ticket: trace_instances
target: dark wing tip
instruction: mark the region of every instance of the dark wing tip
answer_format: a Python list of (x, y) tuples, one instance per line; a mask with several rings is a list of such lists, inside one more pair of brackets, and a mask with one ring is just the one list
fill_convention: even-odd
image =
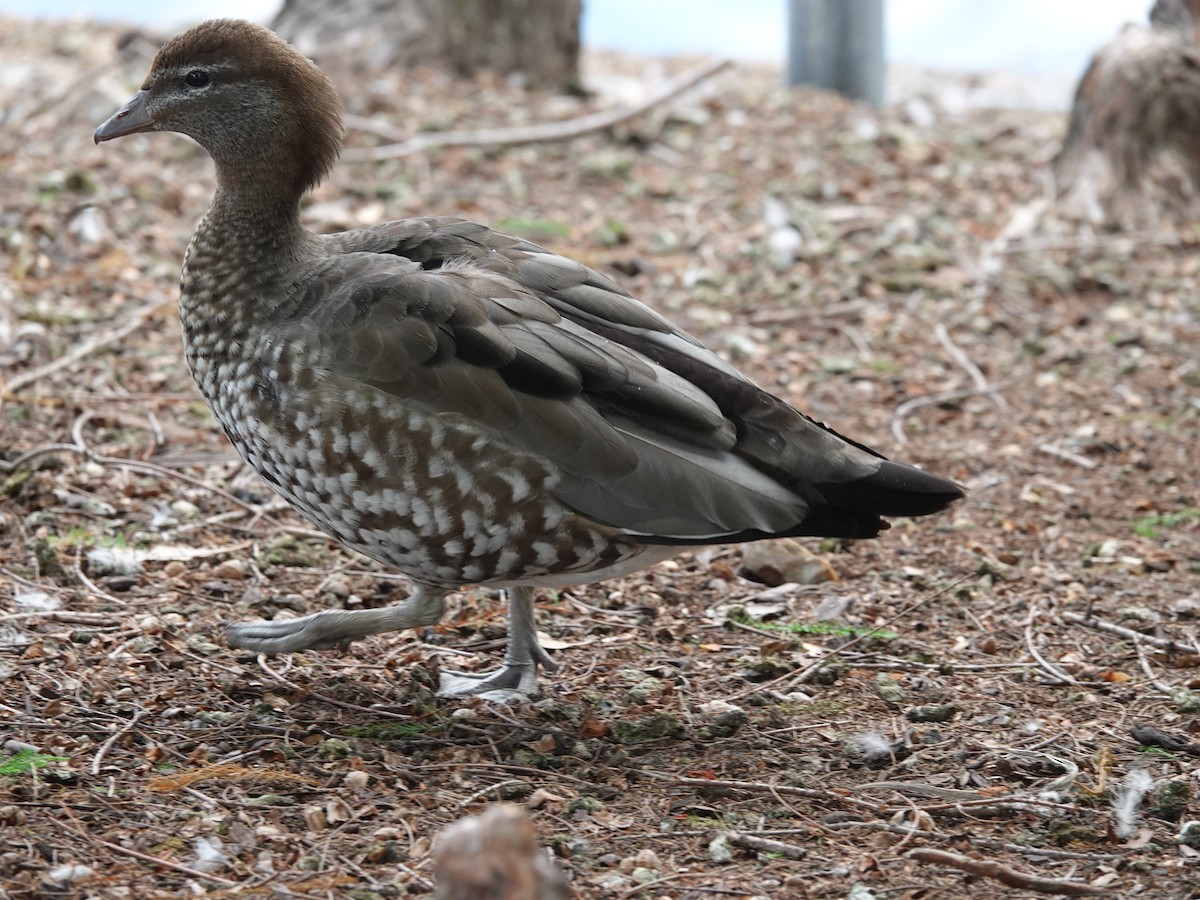
[(883, 460), (874, 473), (841, 485), (822, 484), (819, 489), (829, 503), (872, 512), (876, 515), (888, 517), (914, 517), (932, 514), (943, 510), (966, 495), (962, 487), (946, 478), (890, 460)]

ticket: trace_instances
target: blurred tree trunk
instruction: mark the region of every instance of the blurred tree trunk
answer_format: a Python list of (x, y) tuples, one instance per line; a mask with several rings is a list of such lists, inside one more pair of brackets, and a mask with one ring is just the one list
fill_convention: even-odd
[(1157, 0), (1150, 12), (1150, 27), (1128, 25), (1114, 40), (1096, 53), (1077, 87), (1067, 136), (1054, 164), (1058, 208), (1062, 213), (1095, 222), (1110, 222), (1133, 228), (1168, 221), (1183, 222), (1200, 216), (1200, 0)]
[(395, 66), (443, 66), (458, 75), (470, 76), (482, 69), (522, 77), (527, 87), (565, 89), (577, 83), (582, 0), (335, 0), (287, 0), (271, 27), (306, 54), (317, 58), (346, 51), (368, 68)]

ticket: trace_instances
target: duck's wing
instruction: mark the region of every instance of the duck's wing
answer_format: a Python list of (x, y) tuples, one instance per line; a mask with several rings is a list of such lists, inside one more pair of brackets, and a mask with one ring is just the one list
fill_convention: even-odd
[(321, 365), (337, 378), (372, 386), (401, 405), (444, 417), (524, 454), (546, 460), (559, 475), (548, 489), (558, 501), (587, 517), (654, 541), (675, 542), (733, 540), (785, 534), (867, 537), (886, 527), (879, 516), (922, 515), (943, 508), (962, 494), (952, 482), (888, 460), (818, 424), (765, 391), (598, 272), (536, 246), (461, 220), (418, 218), (329, 238), (340, 251), (314, 263), (292, 323), (320, 347)]

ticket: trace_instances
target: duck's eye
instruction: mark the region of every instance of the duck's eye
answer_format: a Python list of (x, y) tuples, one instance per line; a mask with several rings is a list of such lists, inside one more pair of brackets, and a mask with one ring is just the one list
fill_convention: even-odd
[(184, 78), (184, 83), (191, 87), (203, 87), (210, 83), (210, 76), (203, 70), (196, 69), (188, 72)]

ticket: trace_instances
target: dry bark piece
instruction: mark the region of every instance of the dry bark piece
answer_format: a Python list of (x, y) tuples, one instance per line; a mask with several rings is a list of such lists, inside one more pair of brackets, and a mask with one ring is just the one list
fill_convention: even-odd
[(491, 807), (481, 815), (464, 818), (448, 826), (439, 835), (434, 855), (437, 900), (567, 900), (570, 894), (565, 877), (561, 871), (538, 846), (533, 825), (523, 808), (508, 803)]

